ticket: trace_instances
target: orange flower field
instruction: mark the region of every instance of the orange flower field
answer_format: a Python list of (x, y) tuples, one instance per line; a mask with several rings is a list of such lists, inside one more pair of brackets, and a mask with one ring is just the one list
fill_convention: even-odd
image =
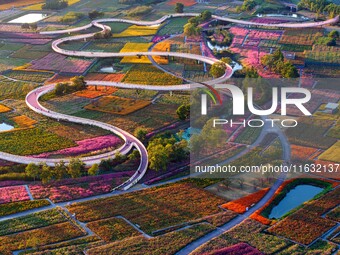
[(22, 115), (21, 116), (17, 116), (12, 118), (12, 120), (16, 123), (17, 123), (20, 128), (30, 128), (34, 126), (37, 122), (38, 121), (33, 120), (30, 118), (26, 116)]
[(291, 146), (291, 150), (292, 158), (293, 160), (297, 160), (301, 161), (310, 159), (313, 155), (313, 158), (317, 153), (319, 150), (315, 148), (302, 146), (292, 144)]
[(242, 214), (247, 211), (247, 208), (250, 208), (252, 204), (254, 204), (260, 201), (265, 195), (268, 192), (269, 188), (265, 188), (254, 193), (241, 198), (227, 203), (222, 205), (222, 208), (234, 211), (235, 212)]
[(1, 104), (0, 105), (0, 113), (5, 113), (11, 111), (11, 109), (10, 108), (5, 106)]

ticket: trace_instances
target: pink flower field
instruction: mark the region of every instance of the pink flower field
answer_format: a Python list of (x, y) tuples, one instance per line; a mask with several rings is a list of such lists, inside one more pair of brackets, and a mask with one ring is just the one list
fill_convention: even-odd
[(288, 20), (275, 18), (268, 18), (261, 17), (257, 18), (252, 18), (251, 21), (263, 24), (263, 23), (268, 24), (272, 24), (285, 23), (289, 22)]
[(202, 254), (203, 255), (228, 255), (226, 254), (233, 255), (262, 255), (263, 253), (251, 246), (246, 243), (238, 243), (238, 244), (223, 248), (210, 252)]
[(81, 74), (85, 72), (92, 64), (94, 60), (85, 60), (81, 59), (69, 58), (60, 54), (55, 53), (51, 53), (37, 60), (33, 60), (31, 63), (31, 69), (39, 70), (43, 70), (58, 71), (66, 73)]
[(13, 202), (28, 200), (30, 199), (28, 194), (24, 186), (13, 186), (9, 187), (6, 187), (0, 188), (0, 204), (8, 203)]
[(45, 185), (38, 184), (30, 185), (30, 189), (32, 194), (35, 199), (49, 198), (54, 202), (60, 202), (83, 198), (96, 195), (107, 193), (111, 191), (115, 187), (123, 183), (126, 179), (134, 174), (134, 171), (129, 171), (127, 172), (115, 173), (97, 176), (93, 176), (85, 177), (74, 179), (68, 179), (64, 181), (60, 181)]
[(57, 151), (53, 152), (44, 153), (37, 155), (32, 156), (32, 157), (39, 158), (46, 158), (57, 155), (78, 156), (80, 155), (98, 151), (109, 148), (116, 148), (123, 144), (122, 140), (116, 136), (114, 135), (107, 135), (105, 136), (101, 136), (93, 138), (85, 139), (86, 140), (77, 141), (78, 146)]

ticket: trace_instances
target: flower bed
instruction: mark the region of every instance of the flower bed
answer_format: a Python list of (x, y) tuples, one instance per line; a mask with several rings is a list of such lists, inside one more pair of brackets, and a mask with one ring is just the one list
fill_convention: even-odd
[(83, 154), (94, 153), (101, 151), (99, 150), (108, 149), (112, 150), (116, 148), (117, 148), (123, 144), (121, 139), (116, 136), (112, 134), (111, 135), (101, 136), (87, 139), (79, 141), (76, 142), (78, 146), (64, 149), (53, 152), (40, 154), (39, 155), (35, 155), (32, 157), (39, 158), (48, 158), (52, 156), (57, 155), (78, 156)]
[(137, 65), (130, 69), (130, 70), (125, 76), (123, 81), (126, 83), (140, 84), (151, 85), (177, 85), (182, 83), (182, 79), (176, 77), (167, 73), (165, 73), (157, 68), (153, 66), (145, 65)]
[(263, 255), (263, 253), (262, 253), (256, 249), (246, 243), (240, 243), (238, 244), (217, 250), (215, 250), (211, 252), (202, 254), (203, 255), (228, 255), (226, 254), (235, 255)]
[(183, 248), (190, 243), (212, 231), (214, 228), (209, 225), (205, 224), (199, 224), (179, 231), (175, 231), (164, 235), (149, 239), (142, 237), (134, 237), (125, 239), (121, 241), (115, 242), (88, 250), (86, 254), (93, 255), (106, 255), (113, 251), (117, 254), (124, 255), (139, 254), (158, 255), (160, 254), (165, 255), (169, 255), (176, 254), (176, 252)]
[(108, 242), (112, 242), (118, 240), (120, 240), (131, 237), (141, 235), (141, 234), (124, 220), (120, 218), (108, 218), (110, 219), (106, 219), (88, 223), (87, 226), (105, 241)]
[(301, 209), (300, 210), (288, 217), (282, 220), (273, 226), (268, 229), (268, 232), (276, 235), (283, 236), (305, 245), (308, 245), (327, 231), (336, 224), (330, 220), (319, 217), (315, 217), (309, 210)]
[(327, 218), (328, 218), (335, 221), (340, 222), (340, 207), (338, 207), (334, 209), (327, 214)]
[(143, 26), (133, 25), (129, 27), (122, 32), (117, 34), (113, 34), (113, 37), (125, 37), (142, 36), (146, 36), (155, 35), (159, 28), (159, 26)]
[(26, 129), (20, 130), (13, 132), (9, 132), (0, 134), (0, 146), (2, 149), (2, 151), (17, 155), (30, 155), (59, 150), (77, 145), (73, 141), (59, 136), (53, 133), (45, 131), (41, 128), (34, 128), (32, 129)]
[(23, 185), (27, 183), (26, 181), (20, 181), (11, 180), (7, 181), (0, 181), (0, 187), (14, 186)]
[(319, 38), (323, 35), (323, 30), (320, 28), (306, 28), (304, 29), (285, 29), (283, 36), (280, 39), (280, 44), (303, 45), (311, 45)]
[(32, 194), (35, 199), (48, 198), (55, 202), (59, 202), (72, 200), (96, 195), (110, 192), (113, 188), (124, 182), (126, 178), (133, 175), (135, 171), (128, 171), (121, 173), (115, 173), (97, 176), (84, 177), (75, 179), (68, 179), (52, 183), (48, 185), (34, 184), (36, 185), (30, 185), (30, 189)]
[(0, 222), (0, 236), (7, 235), (32, 229), (39, 228), (54, 224), (61, 223), (68, 220), (56, 209), (50, 209), (52, 210), (47, 210), (31, 214), (24, 216), (3, 221)]
[(24, 115), (19, 115), (21, 116), (17, 116), (10, 119), (12, 120), (21, 128), (31, 128), (38, 122), (34, 120), (33, 120), (30, 118)]
[[(124, 78), (125, 74), (112, 74), (94, 73), (90, 73), (86, 75), (85, 79), (87, 80), (102, 81), (119, 82)], [(110, 88), (105, 87), (108, 89)], [(98, 87), (100, 87), (99, 85)]]
[[(292, 244), (290, 241), (280, 238), (274, 235), (269, 235), (266, 233), (264, 233), (266, 226), (255, 221), (250, 219), (246, 219), (245, 221), (233, 228), (229, 231), (225, 233), (226, 238), (231, 237), (241, 242), (245, 242), (254, 247), (261, 252), (268, 254), (273, 254)], [(224, 236), (221, 237), (224, 238)]]
[(292, 160), (305, 161), (311, 158), (311, 156), (315, 155), (319, 150), (315, 148), (308, 147), (296, 145), (292, 144), (291, 146), (291, 150)]
[[(163, 52), (170, 51), (171, 44), (169, 42), (165, 41), (166, 42), (161, 42), (156, 44), (155, 47), (153, 47), (152, 51)], [(159, 56), (154, 56), (153, 59), (159, 64), (164, 65), (168, 64), (169, 61), (167, 57)]]
[(266, 18), (261, 17), (257, 18), (252, 18), (251, 21), (254, 22), (264, 24), (276, 24), (289, 22), (289, 20), (276, 18)]
[(62, 223), (53, 225), (20, 233), (2, 237), (0, 237), (0, 250), (1, 254), (8, 255), (12, 254), (13, 251), (22, 248), (23, 240), (27, 240), (27, 247), (39, 246), (63, 241), (79, 237), (85, 235), (80, 229), (69, 222)]
[(24, 99), (27, 94), (39, 85), (26, 82), (22, 82), (18, 81), (18, 82), (10, 80), (0, 76), (0, 92), (1, 90), (0, 96), (0, 100), (4, 100), (9, 98), (14, 99)]
[(19, 0), (15, 1), (4, 1), (4, 2), (0, 4), (0, 10), (4, 10), (11, 9), (14, 7), (20, 7), (29, 5), (33, 4), (40, 3), (43, 1), (41, 0)]
[(74, 93), (75, 96), (87, 98), (92, 99), (103, 96), (107, 95), (111, 95), (113, 93), (117, 91), (117, 88), (112, 87), (100, 86), (87, 86), (85, 90), (82, 90)]
[(88, 105), (83, 108), (94, 111), (106, 112), (109, 113), (123, 115), (127, 115), (144, 108), (151, 104), (151, 102), (149, 101), (143, 100), (139, 100), (124, 98), (122, 98), (114, 96), (106, 96), (99, 99), (95, 102)]
[(32, 200), (34, 201), (28, 200), (30, 201), (24, 201), (9, 203), (0, 205), (0, 216), (4, 216), (13, 214), (29, 210), (46, 206), (50, 205), (50, 203), (46, 200)]
[(183, 223), (188, 221), (197, 219), (220, 212), (218, 205), (223, 204), (224, 200), (204, 190), (194, 187), (194, 185), (186, 183), (178, 183), (167, 186), (148, 189), (103, 199), (99, 199), (81, 203), (74, 204), (68, 207), (71, 213), (76, 213), (78, 219), (87, 222), (112, 217), (117, 215), (121, 215), (135, 224), (138, 224), (145, 232), (150, 233), (154, 231)]
[(12, 109), (4, 105), (0, 104), (0, 113), (4, 113), (12, 111)]
[(26, 71), (18, 70), (14, 70), (7, 73), (6, 72), (6, 76), (11, 78), (19, 80), (32, 82), (41, 83), (45, 82), (45, 81), (53, 76), (53, 73), (48, 72), (44, 72)]
[(171, 5), (171, 6), (176, 4), (177, 3), (181, 3), (185, 6), (187, 7), (195, 5), (197, 3), (196, 0), (169, 0), (167, 3), (167, 5)]
[(261, 200), (269, 190), (269, 188), (265, 188), (254, 193), (241, 198), (227, 203), (222, 205), (222, 208), (234, 211), (235, 212), (242, 214), (246, 212), (248, 208), (249, 208), (254, 204), (255, 204)]
[(6, 187), (0, 188), (0, 204), (22, 201), (30, 199), (28, 194), (24, 186), (13, 186), (9, 187)]
[[(123, 52), (147, 52), (152, 43), (133, 43), (129, 42), (124, 45), (124, 47), (120, 50), (121, 54)], [(146, 64), (151, 63), (147, 56), (140, 56), (142, 57), (134, 56), (125, 56), (121, 61), (121, 63), (135, 63)]]
[(46, 56), (37, 60), (34, 60), (30, 63), (32, 64), (30, 68), (38, 70), (48, 70), (66, 73), (78, 74), (82, 74), (83, 73), (92, 65), (93, 61), (91, 60), (86, 60), (73, 58), (69, 58), (60, 54), (55, 53), (51, 53)]

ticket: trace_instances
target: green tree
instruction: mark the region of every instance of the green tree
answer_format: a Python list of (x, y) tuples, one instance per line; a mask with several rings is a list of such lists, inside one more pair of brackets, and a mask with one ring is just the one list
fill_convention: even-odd
[(83, 171), (85, 166), (84, 162), (83, 162), (78, 158), (72, 158), (69, 163), (67, 171), (69, 175), (73, 178), (77, 178), (81, 177)]
[(152, 169), (156, 171), (165, 170), (169, 160), (167, 153), (167, 152), (164, 146), (160, 144), (153, 146), (148, 146), (149, 161), (149, 165), (150, 169)]
[(128, 155), (128, 159), (133, 161), (138, 159), (140, 158), (140, 154), (138, 150), (134, 150)]
[(332, 30), (328, 35), (328, 37), (335, 38), (339, 38), (339, 32), (336, 30)]
[(196, 25), (192, 23), (188, 23), (184, 25), (184, 34), (187, 36), (195, 36), (200, 34), (201, 30), (201, 28)]
[(190, 105), (188, 104), (184, 104), (180, 105), (176, 111), (177, 114), (179, 119), (183, 121), (188, 119), (190, 116)]
[(145, 128), (139, 127), (134, 131), (134, 136), (139, 140), (142, 142), (145, 142), (146, 141), (146, 137), (148, 133), (148, 132)]
[(210, 70), (210, 74), (215, 78), (220, 77), (225, 73), (226, 67), (225, 63), (224, 63), (220, 61), (219, 62), (215, 62), (211, 67)]
[(184, 9), (184, 5), (181, 3), (176, 3), (175, 8), (175, 12), (178, 13), (183, 13)]
[(58, 83), (55, 88), (55, 95), (60, 96), (64, 95), (65, 93), (66, 95), (67, 87), (68, 85), (65, 83)]
[(54, 173), (56, 180), (60, 180), (66, 177), (67, 175), (67, 167), (64, 161), (60, 160), (62, 161), (55, 163), (54, 169)]
[(30, 163), (26, 166), (25, 171), (26, 175), (34, 179), (34, 181), (38, 178), (40, 178), (41, 174), (41, 170), (40, 166), (33, 163)]
[(220, 59), (221, 62), (222, 60), (222, 62), (230, 65), (233, 61), (232, 60), (230, 57), (224, 57)]
[(85, 78), (82, 76), (76, 76), (70, 79), (70, 80), (74, 89), (78, 91), (79, 90), (81, 90), (86, 89), (86, 85)]
[(53, 179), (53, 172), (49, 166), (45, 163), (43, 165), (42, 163), (41, 170), (42, 168), (41, 173), (41, 179), (43, 184), (45, 184), (49, 182)]
[(97, 164), (93, 164), (88, 170), (88, 174), (92, 176), (94, 176), (98, 174), (99, 172), (99, 165)]
[(200, 16), (202, 21), (204, 22), (210, 20), (212, 16), (212, 13), (210, 11), (206, 10), (202, 12)]
[(96, 10), (92, 11), (88, 13), (88, 17), (92, 20), (99, 18), (104, 16), (104, 12), (100, 12)]
[(282, 69), (280, 70), (282, 77), (287, 78), (295, 78), (299, 77), (298, 71), (295, 66), (291, 63), (289, 62), (285, 62), (283, 65)]

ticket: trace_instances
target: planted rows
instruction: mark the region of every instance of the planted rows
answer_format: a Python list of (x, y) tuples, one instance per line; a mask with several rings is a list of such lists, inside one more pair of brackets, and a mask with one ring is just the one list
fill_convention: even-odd
[(122, 215), (133, 223), (137, 224), (145, 231), (149, 233), (153, 231), (196, 219), (216, 213), (220, 211), (218, 205), (223, 204), (223, 200), (203, 190), (196, 188), (189, 184), (174, 184), (169, 186), (145, 190), (108, 198), (104, 199), (100, 199), (82, 203), (73, 204), (69, 209), (72, 213), (76, 213), (78, 219), (87, 222), (112, 217), (118, 215)]

